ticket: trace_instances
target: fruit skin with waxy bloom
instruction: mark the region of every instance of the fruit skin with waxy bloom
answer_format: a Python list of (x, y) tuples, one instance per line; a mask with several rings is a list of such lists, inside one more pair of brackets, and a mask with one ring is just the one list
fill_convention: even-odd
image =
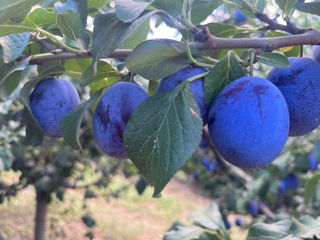
[(288, 106), (290, 119), (290, 125), (289, 136), (300, 136), (309, 133), (318, 127), (320, 123), (320, 93), (320, 65), (312, 59), (304, 57), (303, 58), (293, 57), (289, 57), (290, 67), (278, 69), (279, 68), (273, 68), (266, 77), (279, 88), (286, 100)]
[(247, 209), (248, 213), (252, 214), (250, 215), (256, 216), (258, 214), (259, 208), (258, 203), (254, 200), (250, 200), (248, 204)]
[(245, 24), (248, 18), (239, 10), (236, 10), (235, 13), (234, 18), (235, 16), (235, 20), (238, 25), (241, 25)]
[(243, 168), (260, 168), (265, 166), (272, 162), (281, 152), (287, 140), (289, 127), (289, 117), (287, 105), (283, 96), (277, 87), (269, 81), (265, 79), (253, 77), (244, 77), (236, 80), (223, 89), (215, 99), (210, 109), (208, 120), (208, 126), (211, 137), (216, 150), (222, 158), (234, 165)]
[(312, 48), (312, 53), (315, 60), (317, 62), (320, 64), (320, 45), (314, 45)]
[(61, 136), (60, 122), (65, 115), (74, 108), (80, 104), (80, 99), (78, 93), (76, 89), (70, 81), (63, 79), (49, 78), (38, 83), (32, 92), (30, 96), (30, 104), (31, 110), (34, 116), (37, 120), (43, 131), (46, 136), (53, 138), (60, 138)]
[(289, 174), (285, 177), (283, 181), (284, 181), (286, 188), (287, 189), (294, 190), (298, 188), (300, 183), (300, 181), (298, 177), (295, 173), (291, 173)]
[[(157, 93), (164, 92), (168, 92), (172, 90), (178, 85), (182, 82), (186, 81), (188, 79), (197, 75), (202, 74), (209, 71), (209, 69), (208, 68), (192, 66), (189, 66), (165, 78), (161, 79), (157, 88)], [(206, 101), (204, 95), (204, 89), (203, 91), (204, 83), (204, 78), (200, 78), (190, 82), (191, 91), (192, 91), (195, 100), (200, 109), (201, 117), (204, 123), (205, 124), (206, 124), (209, 110), (207, 106)]]
[(118, 82), (111, 86), (104, 94), (98, 104), (94, 114), (93, 123), (94, 136), (100, 148), (109, 156), (120, 159), (126, 159), (128, 156), (124, 149), (123, 142), (123, 133), (132, 114), (139, 104), (149, 96), (141, 87), (135, 84), (126, 82)]

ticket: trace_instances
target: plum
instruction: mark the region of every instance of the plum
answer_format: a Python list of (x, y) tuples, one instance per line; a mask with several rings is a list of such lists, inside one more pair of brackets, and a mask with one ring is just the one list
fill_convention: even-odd
[(290, 189), (293, 190), (299, 187), (299, 183), (300, 183), (299, 179), (297, 175), (293, 173), (288, 174), (285, 178), (284, 181), (284, 182), (286, 189)]
[(231, 228), (231, 224), (227, 219), (223, 219), (224, 224), (226, 229), (229, 230)]
[(310, 170), (314, 171), (318, 169), (318, 162), (314, 156), (312, 155), (308, 155), (309, 165)]
[(278, 187), (278, 194), (281, 195), (285, 194), (286, 190), (286, 186), (284, 182), (285, 181), (279, 180), (277, 181)]
[(236, 23), (239, 25), (243, 25), (247, 20), (247, 18), (240, 10), (236, 10), (234, 15)]
[(290, 67), (279, 69), (274, 67), (268, 74), (267, 78), (279, 88), (286, 100), (288, 106), (290, 119), (290, 125), (289, 136), (299, 136), (304, 135), (312, 131), (318, 127), (320, 123), (320, 93), (320, 65), (310, 58), (289, 57)]
[[(206, 72), (210, 70), (207, 68), (193, 66), (189, 66), (173, 74), (168, 77), (161, 79), (157, 88), (157, 92), (168, 92), (174, 89), (177, 85), (186, 80), (192, 77)], [(207, 121), (208, 112), (208, 108), (205, 100), (203, 87), (204, 85), (204, 78), (200, 78), (200, 79), (195, 80), (190, 83), (191, 90), (195, 99), (195, 100), (198, 105), (200, 109), (201, 117), (204, 123), (204, 125)]]
[(37, 120), (43, 131), (46, 136), (53, 138), (57, 138), (61, 137), (60, 122), (65, 115), (74, 108), (80, 104), (80, 99), (77, 91), (71, 82), (67, 80), (63, 79), (49, 78), (38, 83), (32, 92), (30, 96), (30, 104), (31, 110), (34, 116)]
[(109, 156), (120, 159), (126, 159), (128, 156), (124, 149), (123, 142), (123, 133), (132, 114), (139, 104), (148, 97), (148, 94), (139, 86), (135, 84), (126, 82), (118, 82), (111, 86), (104, 94), (98, 104), (94, 113), (93, 124), (94, 136), (100, 148)]
[(247, 206), (247, 209), (248, 213), (249, 213), (254, 216), (256, 216), (257, 215), (259, 210), (258, 203), (254, 200), (250, 200)]
[(320, 63), (320, 45), (314, 45), (312, 48), (312, 53), (314, 58), (316, 62)]
[(289, 119), (288, 109), (284, 98), (279, 89), (269, 81), (265, 79), (253, 77), (244, 77), (234, 81), (227, 86), (220, 92), (211, 105), (208, 118), (208, 128), (216, 150), (221, 157), (232, 164), (242, 168), (260, 168), (266, 166), (278, 156), (282, 150), (288, 137)]
[(235, 223), (237, 226), (241, 226), (243, 223), (241, 218), (237, 217), (235, 221)]

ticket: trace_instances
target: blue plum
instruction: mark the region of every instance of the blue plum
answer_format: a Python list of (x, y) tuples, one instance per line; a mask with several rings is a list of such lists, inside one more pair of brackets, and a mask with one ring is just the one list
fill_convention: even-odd
[(236, 10), (234, 15), (236, 23), (239, 25), (243, 25), (247, 20), (247, 18), (240, 10)]
[(222, 220), (224, 221), (225, 227), (228, 231), (231, 227), (231, 223), (226, 219)]
[(308, 155), (309, 164), (310, 170), (314, 171), (318, 169), (318, 162), (314, 156), (312, 155)]
[(277, 181), (278, 185), (278, 194), (281, 195), (285, 194), (286, 190), (286, 186), (284, 182), (285, 181), (279, 180)]
[(293, 173), (288, 174), (285, 178), (284, 181), (286, 188), (286, 189), (290, 189), (293, 190), (299, 187), (300, 180), (299, 179), (297, 175)]
[(235, 221), (235, 223), (237, 226), (241, 226), (243, 223), (241, 218), (237, 217)]
[(316, 62), (320, 63), (320, 45), (314, 45), (312, 48), (312, 53), (314, 58)]
[[(189, 66), (179, 71), (168, 77), (161, 79), (157, 88), (157, 93), (163, 92), (167, 92), (172, 90), (178, 85), (182, 82), (192, 77), (206, 72), (210, 70), (207, 68), (193, 66)], [(204, 78), (200, 78), (200, 79), (195, 80), (190, 83), (191, 90), (195, 99), (195, 100), (198, 105), (200, 109), (201, 117), (204, 123), (204, 125), (207, 121), (208, 112), (208, 108), (205, 100), (203, 87), (204, 85)]]
[(204, 149), (208, 148), (208, 147), (204, 139), (202, 138), (200, 142), (199, 147)]
[(77, 91), (71, 82), (64, 79), (50, 78), (38, 83), (32, 92), (30, 96), (30, 104), (31, 110), (34, 116), (37, 120), (43, 131), (46, 136), (53, 138), (57, 138), (61, 137), (60, 122), (65, 115), (74, 108), (80, 104), (80, 99)]
[(248, 204), (247, 209), (248, 213), (249, 213), (254, 216), (256, 216), (257, 215), (259, 210), (258, 203), (254, 200), (250, 200)]
[(310, 58), (305, 58), (289, 57), (290, 67), (279, 69), (274, 67), (268, 74), (267, 78), (279, 88), (286, 100), (288, 106), (290, 119), (290, 125), (289, 136), (299, 136), (304, 135), (312, 131), (318, 127), (320, 123), (320, 80), (320, 65)]
[(207, 168), (210, 164), (211, 163), (209, 159), (207, 158), (203, 158), (201, 161), (202, 165)]
[(139, 104), (149, 96), (140, 86), (132, 83), (122, 82), (118, 82), (110, 87), (104, 94), (98, 104), (94, 114), (93, 123), (94, 136), (100, 148), (109, 156), (120, 159), (126, 159), (128, 156), (124, 149), (123, 142), (123, 133), (132, 114)]
[(193, 172), (193, 174), (192, 175), (194, 180), (197, 181), (199, 180), (199, 173), (197, 172)]
[(279, 89), (266, 79), (250, 77), (244, 77), (236, 80), (223, 89), (215, 99), (210, 108), (208, 119), (208, 128), (216, 150), (221, 157), (232, 164), (242, 168), (260, 168), (266, 166), (278, 156), (282, 150), (288, 137), (289, 119), (288, 109), (284, 98)]

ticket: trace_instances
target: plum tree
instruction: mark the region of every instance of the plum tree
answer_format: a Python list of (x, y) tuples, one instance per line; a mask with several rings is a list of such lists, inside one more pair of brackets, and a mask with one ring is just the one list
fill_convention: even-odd
[(259, 208), (258, 204), (255, 200), (251, 200), (248, 202), (247, 209), (248, 213), (249, 213), (254, 216), (256, 216), (258, 214)]
[(266, 77), (279, 88), (286, 100), (288, 106), (290, 119), (290, 125), (289, 136), (299, 136), (307, 134), (318, 127), (320, 123), (320, 97), (319, 93), (320, 89), (320, 65), (310, 58), (305, 58), (289, 57), (290, 67), (284, 68), (273, 68)]
[(320, 65), (320, 45), (314, 45), (312, 48), (312, 52), (313, 56), (317, 63), (318, 62)]
[(148, 97), (148, 94), (139, 86), (133, 83), (119, 82), (109, 88), (104, 94), (99, 102), (95, 111), (93, 122), (94, 136), (100, 148), (107, 154), (112, 157), (120, 159), (124, 159), (128, 158), (123, 146), (123, 133), (130, 118), (133, 112), (140, 103)]
[(289, 121), (288, 109), (284, 98), (280, 91), (270, 82), (265, 79), (250, 77), (243, 77), (233, 82), (223, 89), (214, 101), (210, 109), (208, 120), (208, 128), (217, 152), (227, 161), (237, 166), (244, 168), (258, 168), (266, 166), (278, 156), (282, 150), (288, 137)]
[(30, 105), (32, 112), (34, 116), (37, 120), (43, 131), (46, 136), (53, 138), (57, 138), (61, 137), (60, 122), (65, 115), (74, 108), (80, 104), (80, 99), (77, 91), (71, 82), (65, 79), (49, 78), (38, 83), (32, 92), (30, 96)]
[(290, 189), (293, 190), (299, 187), (299, 185), (300, 181), (298, 177), (295, 173), (291, 173), (289, 174), (285, 177), (283, 181), (284, 181), (286, 188), (286, 189)]
[[(173, 90), (177, 85), (186, 80), (194, 76), (207, 72), (209, 69), (203, 67), (189, 66), (173, 74), (168, 77), (161, 79), (157, 88), (157, 93), (163, 92), (167, 92)], [(205, 101), (203, 88), (204, 84), (204, 78), (199, 78), (199, 79), (192, 81), (190, 84), (191, 89), (196, 102), (198, 105), (200, 109), (201, 117), (204, 123), (204, 125), (207, 121), (208, 113), (208, 108)]]

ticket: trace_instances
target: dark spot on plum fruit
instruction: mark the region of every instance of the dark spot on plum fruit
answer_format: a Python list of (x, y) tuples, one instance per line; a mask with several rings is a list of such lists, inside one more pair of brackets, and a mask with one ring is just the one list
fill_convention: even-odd
[(244, 84), (245, 86), (249, 81), (250, 80), (246, 80), (244, 81), (243, 81), (239, 83), (234, 87), (223, 93), (223, 96), (228, 99), (229, 98), (234, 98), (237, 94), (238, 93), (242, 91), (243, 91)]
[(290, 84), (296, 84), (295, 78), (297, 78), (303, 71), (303, 69), (294, 69), (296, 70), (292, 70), (290, 74), (285, 74), (280, 76), (278, 81), (276, 83), (277, 86), (280, 86)]
[(265, 93), (267, 89), (270, 89), (266, 86), (261, 85), (257, 85), (253, 87), (253, 91), (256, 95), (260, 95)]

